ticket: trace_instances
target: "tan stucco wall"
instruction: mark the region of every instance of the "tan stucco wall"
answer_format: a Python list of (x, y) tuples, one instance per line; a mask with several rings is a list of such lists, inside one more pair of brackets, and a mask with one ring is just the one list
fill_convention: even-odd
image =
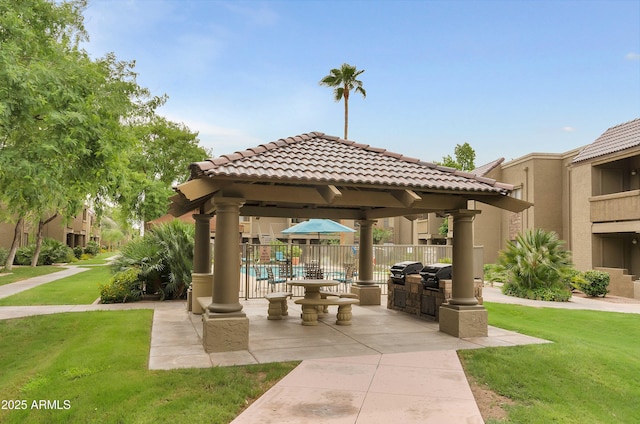
[(394, 217), (394, 244), (417, 244), (417, 225), (416, 220), (412, 221), (404, 217)]
[(547, 231), (553, 231), (557, 233), (561, 239), (564, 239), (562, 223), (562, 210), (563, 204), (562, 199), (564, 194), (562, 182), (563, 174), (562, 158), (557, 157), (552, 159), (539, 159), (533, 160), (532, 166), (533, 170), (532, 175), (533, 187), (534, 193), (531, 201), (536, 205), (532, 210), (533, 219), (529, 224), (529, 228), (542, 228)]
[(574, 265), (578, 269), (584, 271), (592, 268), (593, 255), (592, 254), (593, 238), (591, 230), (590, 211), (590, 204), (589, 200), (592, 192), (591, 186), (592, 176), (591, 167), (589, 163), (571, 167), (570, 172), (570, 182), (571, 196), (570, 200), (571, 216), (570, 233), (571, 231), (571, 247)]
[[(14, 235), (15, 223), (0, 223), (0, 248), (10, 249)], [(24, 239), (24, 235), (22, 235), (20, 240)], [(22, 244), (19, 245), (22, 246)]]
[[(521, 213), (519, 229), (525, 231), (534, 228), (541, 228), (547, 231), (555, 231), (561, 238), (565, 238), (563, 223), (564, 197), (566, 196), (564, 180), (567, 172), (564, 159), (564, 154), (548, 154), (534, 153), (503, 165), (502, 174), (502, 181), (522, 188), (522, 199), (536, 205)], [(504, 213), (502, 223), (502, 230), (508, 235), (513, 235), (515, 222), (511, 214)]]
[(503, 242), (505, 238), (502, 233), (501, 227), (495, 223), (500, 222), (502, 211), (498, 208), (473, 201), (468, 208), (482, 211), (474, 218), (474, 245), (483, 247), (483, 264), (495, 263), (497, 259), (499, 250), (503, 249)]
[[(521, 200), (533, 202), (533, 196), (532, 183), (527, 178), (530, 161), (527, 157), (515, 160), (503, 165), (502, 170), (502, 181), (513, 185), (516, 190), (521, 188)], [(506, 245), (506, 241), (514, 238), (517, 233), (526, 230), (533, 213), (532, 207), (520, 213), (514, 213), (506, 211), (501, 214), (501, 221), (500, 226), (503, 236), (502, 249)]]
[(535, 204), (523, 213), (512, 213), (478, 203), (474, 208), (482, 210), (482, 214), (476, 217), (474, 227), (476, 244), (485, 246), (484, 252), (485, 263), (493, 263), (497, 257), (498, 251), (506, 247), (506, 242), (518, 233), (534, 228), (542, 228), (548, 231), (555, 231), (566, 243), (566, 247), (570, 249), (571, 239), (570, 223), (571, 219), (569, 164), (580, 148), (565, 153), (557, 154), (533, 153), (503, 164), (490, 172), (487, 177), (503, 182), (514, 185), (515, 189), (521, 189), (521, 199)]

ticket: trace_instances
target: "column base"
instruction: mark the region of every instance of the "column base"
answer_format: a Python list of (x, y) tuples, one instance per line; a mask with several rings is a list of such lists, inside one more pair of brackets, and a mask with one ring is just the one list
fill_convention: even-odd
[(204, 313), (203, 307), (196, 301), (200, 297), (211, 297), (213, 289), (213, 274), (209, 273), (192, 273), (191, 295), (190, 299), (191, 299), (190, 311), (195, 314), (200, 315)]
[(439, 329), (440, 331), (458, 338), (479, 337), (488, 337), (488, 313), (484, 307), (480, 305), (472, 306), (463, 306), (446, 304), (439, 307)]
[(212, 313), (208, 312), (202, 316), (203, 324), (203, 345), (205, 352), (209, 353), (248, 350), (249, 334), (249, 320), (244, 312), (220, 314)]
[(356, 283), (351, 286), (351, 293), (358, 295), (359, 303), (360, 306), (375, 305), (381, 305), (381, 288), (377, 285), (362, 284)]

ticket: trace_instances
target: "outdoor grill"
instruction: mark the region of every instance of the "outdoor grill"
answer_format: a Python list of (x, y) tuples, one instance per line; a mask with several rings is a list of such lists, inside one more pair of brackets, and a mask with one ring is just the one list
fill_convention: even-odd
[(406, 275), (413, 274), (419, 274), (424, 265), (420, 262), (408, 261), (403, 261), (395, 264), (390, 268), (391, 278), (394, 283), (404, 285)]
[(444, 279), (452, 279), (452, 265), (444, 263), (436, 263), (429, 265), (425, 266), (420, 272), (422, 283), (424, 288), (426, 289), (430, 288), (435, 289), (439, 289), (439, 280)]

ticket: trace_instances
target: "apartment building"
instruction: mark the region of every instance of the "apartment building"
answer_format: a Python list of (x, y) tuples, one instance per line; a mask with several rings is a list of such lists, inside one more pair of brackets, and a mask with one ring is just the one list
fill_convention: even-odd
[[(94, 241), (100, 243), (100, 233), (97, 223), (95, 214), (89, 207), (85, 206), (80, 213), (67, 223), (60, 215), (46, 224), (43, 230), (43, 236), (46, 238), (51, 238), (66, 244), (72, 248), (77, 246), (86, 247), (88, 241)], [(15, 223), (5, 222), (0, 222), (0, 248), (10, 249), (13, 240), (15, 228)], [(19, 247), (27, 246), (35, 242), (35, 234), (36, 228), (25, 221), (19, 229), (20, 235)]]
[[(575, 267), (580, 270), (599, 269), (607, 271), (612, 277), (611, 294), (640, 298), (640, 202), (640, 118), (610, 128), (590, 144), (564, 153), (531, 153), (508, 162), (500, 158), (471, 171), (477, 175), (514, 185), (512, 196), (533, 203), (533, 207), (519, 213), (506, 211), (474, 201), (470, 201), (469, 208), (483, 211), (474, 220), (474, 244), (483, 247), (484, 263), (495, 263), (500, 250), (519, 233), (536, 227), (555, 232), (566, 242), (567, 249), (571, 250)], [(450, 243), (453, 229), (451, 224), (446, 234), (441, 234), (440, 229), (444, 218), (435, 214), (428, 214), (411, 222), (405, 218), (395, 218), (396, 242), (404, 244), (439, 244)]]

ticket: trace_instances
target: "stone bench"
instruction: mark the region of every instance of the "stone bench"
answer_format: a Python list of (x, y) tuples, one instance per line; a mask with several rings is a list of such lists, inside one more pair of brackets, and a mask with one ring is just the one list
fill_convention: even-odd
[(304, 298), (295, 300), (294, 303), (302, 305), (302, 325), (313, 326), (318, 324), (318, 307), (326, 307), (334, 305), (338, 306), (336, 325), (351, 325), (352, 311), (352, 304), (359, 304), (359, 299), (343, 298), (308, 299)]
[(287, 316), (288, 312), (287, 297), (293, 296), (291, 292), (273, 292), (265, 295), (265, 298), (269, 301), (268, 312), (267, 320), (280, 320), (283, 316)]
[(212, 302), (212, 297), (210, 296), (208, 297), (198, 297), (196, 300), (202, 309), (202, 310), (206, 312), (208, 308), (208, 307)]
[[(329, 297), (347, 298), (354, 299), (358, 299), (358, 295), (353, 293), (346, 293), (334, 292), (324, 291), (320, 290), (321, 299), (326, 299)], [(324, 305), (318, 308), (320, 312), (327, 313), (328, 311), (328, 306), (330, 305)]]

